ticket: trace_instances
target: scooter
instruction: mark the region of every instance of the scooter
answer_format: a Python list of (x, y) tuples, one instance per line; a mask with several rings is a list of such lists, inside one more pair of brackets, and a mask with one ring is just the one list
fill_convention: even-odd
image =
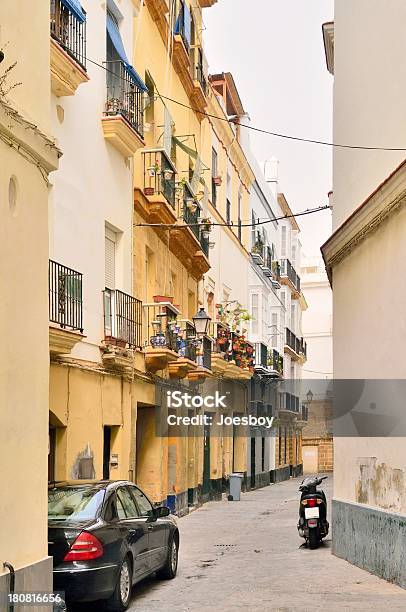
[(297, 526), (300, 537), (304, 538), (310, 549), (316, 549), (329, 532), (329, 524), (327, 520), (327, 503), (325, 493), (321, 490), (317, 490), (317, 486), (328, 477), (314, 477), (304, 478), (299, 488), (301, 495), (299, 510), (299, 522)]

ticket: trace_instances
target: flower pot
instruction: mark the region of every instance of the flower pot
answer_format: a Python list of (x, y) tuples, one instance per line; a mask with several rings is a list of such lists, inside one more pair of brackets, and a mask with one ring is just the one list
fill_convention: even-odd
[(174, 172), (169, 170), (164, 172), (164, 179), (167, 180), (171, 180), (173, 178)]
[(155, 295), (154, 297), (153, 295), (153, 301), (156, 303), (160, 303), (165, 302), (173, 304), (174, 297), (168, 296), (159, 295)]
[(144, 194), (147, 196), (153, 196), (155, 192), (155, 189), (152, 187), (145, 187), (144, 190)]
[(214, 177), (213, 180), (215, 185), (218, 187), (222, 185), (222, 178), (220, 177)]

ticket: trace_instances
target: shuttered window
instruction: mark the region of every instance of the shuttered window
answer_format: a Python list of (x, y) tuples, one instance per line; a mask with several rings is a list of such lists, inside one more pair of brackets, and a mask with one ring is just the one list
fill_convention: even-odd
[(115, 275), (116, 261), (115, 263), (116, 255), (116, 238), (115, 233), (110, 230), (106, 227), (105, 242), (105, 287), (114, 291), (115, 287)]
[(286, 226), (282, 226), (281, 231), (281, 257), (286, 257), (287, 241), (287, 230)]
[(272, 347), (274, 348), (278, 348), (278, 317), (277, 313), (272, 313), (271, 325), (272, 343)]

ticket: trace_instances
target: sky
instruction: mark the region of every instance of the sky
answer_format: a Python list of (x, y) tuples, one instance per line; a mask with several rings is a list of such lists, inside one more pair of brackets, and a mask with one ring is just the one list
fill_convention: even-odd
[[(333, 77), (327, 72), (322, 33), (322, 23), (333, 20), (333, 0), (218, 0), (217, 4), (204, 10), (204, 38), (210, 73), (232, 72), (243, 104), (251, 120), (251, 125), (276, 132), (313, 139), (332, 141), (332, 95)], [(293, 211), (297, 212), (328, 203), (327, 195), (332, 185), (332, 148), (291, 141), (251, 132), (251, 145), (256, 158), (261, 162), (274, 156), (279, 159), (279, 191), (284, 192)], [(331, 233), (331, 214), (329, 210), (297, 218), (301, 230), (302, 252), (308, 256), (320, 255), (320, 247)]]

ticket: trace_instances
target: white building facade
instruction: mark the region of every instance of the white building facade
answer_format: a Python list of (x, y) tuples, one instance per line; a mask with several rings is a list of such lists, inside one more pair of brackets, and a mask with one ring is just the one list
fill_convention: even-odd
[[(388, 402), (388, 393), (402, 403), (403, 394), (396, 391), (396, 384), (405, 378), (403, 347), (405, 337), (404, 314), (406, 306), (406, 289), (404, 277), (399, 271), (406, 256), (405, 150), (381, 151), (377, 147), (404, 148), (403, 136), (406, 120), (403, 105), (406, 71), (405, 62), (399, 61), (404, 51), (403, 24), (406, 18), (406, 4), (399, 0), (384, 3), (342, 0), (335, 2), (335, 22), (323, 25), (328, 70), (334, 75), (334, 141), (372, 149), (333, 149), (333, 233), (322, 249), (333, 292), (333, 370), (335, 379), (354, 379), (366, 381), (379, 379), (378, 390), (366, 404), (369, 424), (378, 416), (385, 421), (385, 412), (394, 402)], [(406, 576), (404, 568), (405, 547), (402, 535), (406, 512), (404, 485), (406, 470), (404, 440), (391, 428), (393, 437), (377, 428), (375, 438), (364, 435), (359, 429), (354, 431), (351, 416), (347, 415), (352, 422), (343, 424), (346, 437), (336, 436), (334, 441), (335, 469), (333, 510), (333, 553), (390, 581), (406, 587)], [(348, 392), (361, 407), (364, 399), (348, 385)]]

